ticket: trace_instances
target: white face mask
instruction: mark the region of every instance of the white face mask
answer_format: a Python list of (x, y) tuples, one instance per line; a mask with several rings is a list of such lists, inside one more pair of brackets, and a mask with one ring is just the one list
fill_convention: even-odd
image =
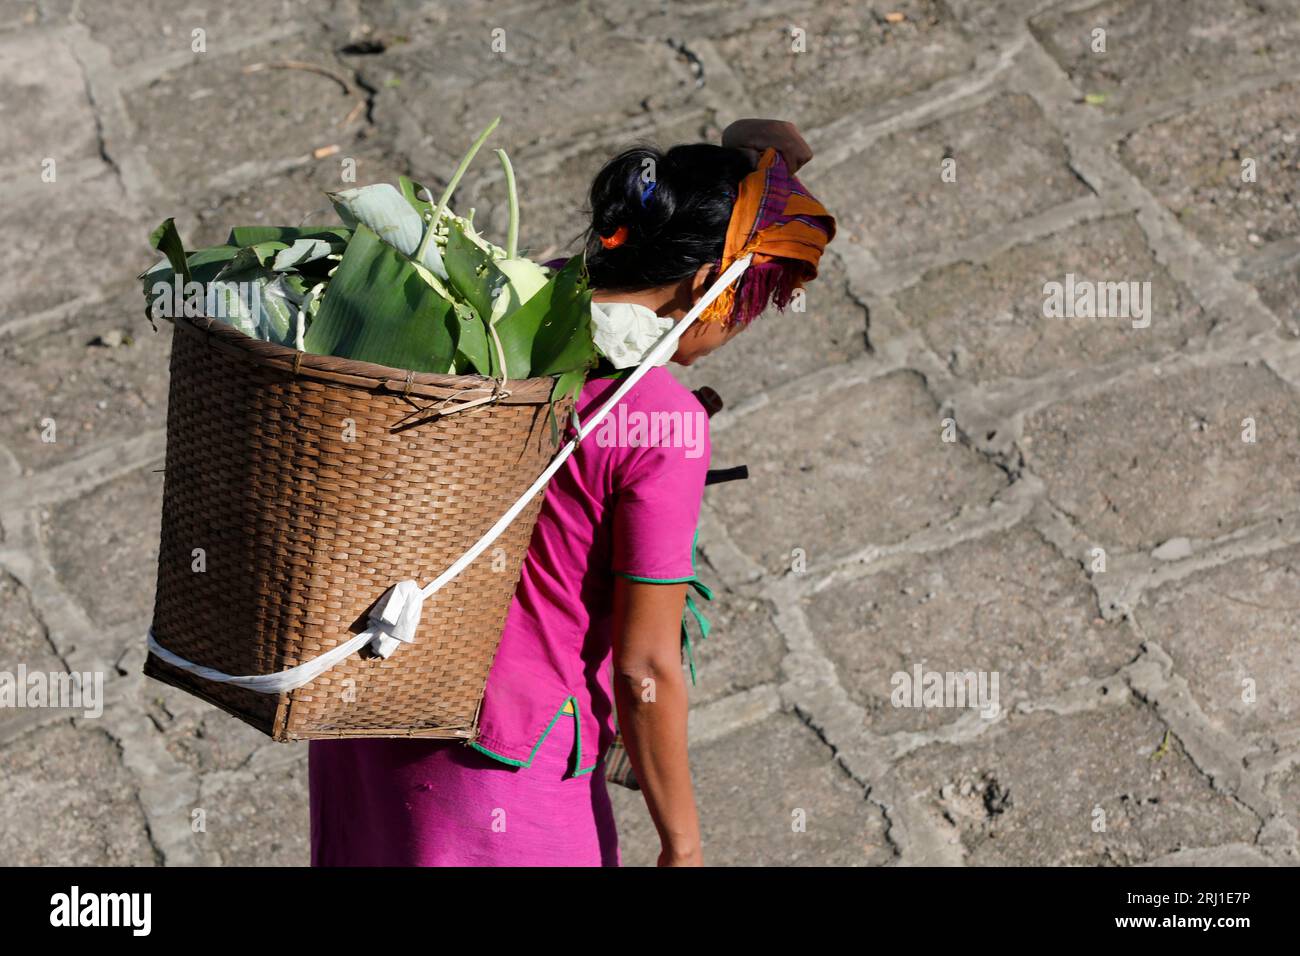
[[(608, 359), (615, 368), (622, 369), (638, 365), (646, 354), (675, 324), (674, 319), (661, 317), (648, 307), (630, 302), (595, 302), (591, 303), (593, 340), (598, 351)], [(660, 364), (666, 365), (667, 357)]]

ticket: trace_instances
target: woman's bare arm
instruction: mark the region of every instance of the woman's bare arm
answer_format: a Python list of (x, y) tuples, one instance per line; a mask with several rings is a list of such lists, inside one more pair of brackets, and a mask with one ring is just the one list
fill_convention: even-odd
[(681, 660), (680, 629), (687, 584), (647, 584), (616, 576), (614, 596), (614, 693), (620, 728), (632, 766), (661, 841), (660, 866), (697, 866), (702, 864), (701, 838), (687, 755), (687, 693)]

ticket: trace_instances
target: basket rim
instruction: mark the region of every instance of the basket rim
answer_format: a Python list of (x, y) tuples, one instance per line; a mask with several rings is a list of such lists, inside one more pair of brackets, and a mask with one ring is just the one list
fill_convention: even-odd
[[(478, 375), (455, 375), (412, 371), (359, 360), (309, 353), (250, 336), (221, 319), (205, 315), (201, 317), (178, 316), (172, 319), (177, 331), (204, 337), (209, 347), (241, 357), (253, 364), (275, 369), (298, 377), (370, 391), (435, 398), (471, 398), (491, 393), (500, 382), (494, 378)], [(552, 376), (508, 380), (508, 393), (499, 397), (494, 404), (549, 404), (554, 384)]]

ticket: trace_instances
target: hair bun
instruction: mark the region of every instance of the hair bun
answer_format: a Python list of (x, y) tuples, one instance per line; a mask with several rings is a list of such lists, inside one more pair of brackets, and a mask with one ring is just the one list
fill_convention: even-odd
[(731, 194), (750, 167), (740, 151), (708, 144), (677, 145), (666, 152), (646, 143), (627, 149), (608, 161), (594, 178), (590, 192), (591, 224), (587, 232), (586, 253), (590, 277), (598, 288), (653, 288), (694, 274), (700, 265), (720, 259), (734, 199)]

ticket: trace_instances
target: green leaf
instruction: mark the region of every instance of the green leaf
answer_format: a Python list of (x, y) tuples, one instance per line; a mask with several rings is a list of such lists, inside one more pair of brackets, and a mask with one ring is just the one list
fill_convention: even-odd
[(284, 276), (263, 268), (256, 268), (223, 274), (208, 284), (208, 301), (215, 301), (214, 317), (227, 322), (251, 337), (284, 345), (292, 345), (294, 340), (297, 308), (296, 293), (286, 282)]
[(457, 355), (457, 369), (463, 373), (472, 371), (485, 376), (492, 376), (496, 374), (484, 321), (467, 305), (457, 302), (456, 309), (460, 326)]
[(363, 224), (358, 226), (326, 291), (319, 310), (304, 340), (308, 352), (338, 356), (417, 371), (445, 373), (456, 353), (458, 323), (452, 303), (438, 295), (418, 274), (413, 263)]
[(556, 404), (571, 396), (576, 403), (577, 398), (586, 379), (587, 369), (579, 369), (563, 373), (557, 377), (553, 387), (548, 408), (549, 414), (551, 439), (552, 445), (557, 445), (559, 441), (559, 431), (555, 411)]
[(449, 281), (458, 295), (464, 298), (480, 316), (485, 318), (491, 314), (496, 293), (507, 280), (496, 266), (497, 259), (504, 258), (504, 251), (494, 248), (477, 234), (467, 220), (456, 217), (448, 217), (449, 233), (443, 257)]
[(510, 377), (517, 378), (560, 374), (594, 366), (599, 357), (592, 339), (590, 324), (591, 291), (582, 274), (581, 256), (574, 256), (542, 289), (520, 308), (497, 323), (496, 330), (502, 342)]
[(256, 273), (268, 266), (280, 252), (289, 247), (283, 241), (266, 241), (240, 248), (221, 271), (217, 274), (217, 278), (227, 278), (241, 272), (251, 271)]
[(351, 229), (343, 226), (331, 227), (316, 226), (300, 227), (270, 226), (243, 226), (233, 228), (227, 241), (227, 245), (242, 247), (270, 241), (278, 241), (287, 245), (303, 238), (337, 239), (345, 243), (351, 238)]
[(268, 278), (264, 276), (257, 280), (262, 286), (260, 303), (263, 315), (259, 317), (259, 329), (260, 337), (283, 345), (293, 345), (296, 329), (297, 297), (287, 285), (283, 276)]
[(277, 253), (273, 265), (274, 271), (285, 271), (342, 250), (346, 246), (342, 241), (333, 246), (328, 240), (316, 238), (303, 238), (295, 240), (289, 247)]
[(359, 223), (366, 225), (383, 240), (409, 256), (414, 252), (423, 235), (423, 225), (419, 215), (396, 188), (386, 182), (326, 194), (345, 223), (353, 228)]
[(308, 294), (308, 284), (300, 274), (289, 272), (279, 273), (278, 278), (285, 289), (290, 299), (296, 302), (301, 302)]
[[(190, 282), (207, 283), (213, 279), (240, 250), (229, 246), (219, 246), (193, 252), (188, 255), (186, 262), (190, 276)], [(170, 259), (165, 258), (140, 276), (146, 299), (146, 313), (152, 324), (154, 302), (158, 298), (155, 289), (159, 282), (166, 282), (168, 286), (173, 288), (177, 271)]]
[[(327, 194), (346, 225), (363, 224), (377, 234), (381, 240), (393, 246), (405, 255), (413, 258), (420, 247), (426, 225), (421, 216), (395, 187), (387, 183), (377, 184)], [(446, 278), (447, 273), (435, 240), (424, 246), (422, 257), (418, 260), (439, 278)]]
[(571, 398), (576, 401), (587, 376), (587, 369), (574, 369), (557, 376), (551, 394), (550, 401), (553, 405), (563, 401), (567, 398)]
[(228, 245), (224, 245), (196, 251), (188, 256), (188, 264), (194, 280), (205, 284), (215, 278), (228, 262), (236, 256), (240, 249)]
[(432, 191), (422, 184), (405, 176), (399, 176), (399, 188), (403, 196), (411, 205), (420, 216), (423, 222), (427, 220), (432, 211), (432, 202), (421, 198), (421, 192), (431, 196), (433, 195)]
[(250, 337), (258, 337), (259, 320), (253, 307), (247, 286), (242, 287), (234, 282), (225, 280), (216, 280), (208, 284), (205, 299), (207, 313), (212, 317), (226, 322)]
[(155, 229), (149, 237), (150, 245), (165, 255), (175, 273), (180, 274), (183, 280), (188, 283), (191, 277), (186, 255), (183, 244), (175, 227), (174, 219), (168, 218)]

